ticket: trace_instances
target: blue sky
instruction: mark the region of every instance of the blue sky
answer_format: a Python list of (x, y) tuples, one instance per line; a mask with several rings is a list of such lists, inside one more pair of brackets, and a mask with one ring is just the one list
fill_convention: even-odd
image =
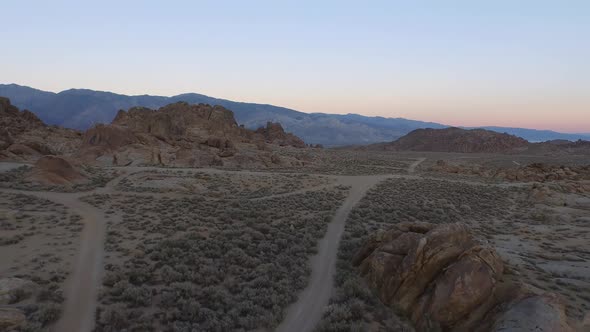
[(276, 104), (307, 112), (352, 113), (410, 118), (459, 125), (495, 125), (546, 128), (572, 132), (590, 132), (590, 1), (259, 1), (21, 1), (2, 2), (3, 27), (0, 31), (0, 82), (22, 84), (52, 91), (81, 87), (130, 94), (173, 95), (188, 92), (196, 92), (227, 99)]

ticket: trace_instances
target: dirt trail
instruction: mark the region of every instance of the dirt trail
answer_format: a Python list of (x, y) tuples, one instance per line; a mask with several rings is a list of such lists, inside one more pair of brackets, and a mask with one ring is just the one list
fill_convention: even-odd
[(311, 262), (312, 273), (308, 285), (300, 294), (297, 301), (288, 307), (285, 319), (278, 327), (276, 331), (285, 332), (299, 332), (312, 331), (321, 319), (324, 309), (332, 295), (338, 248), (340, 239), (344, 230), (345, 222), (351, 209), (365, 194), (369, 188), (388, 177), (389, 176), (353, 176), (349, 177), (341, 176), (338, 184), (351, 186), (348, 196), (329, 224), (325, 236), (320, 240), (317, 254), (312, 257)]
[(0, 189), (0, 192), (30, 195), (64, 205), (73, 212), (81, 216), (84, 226), (81, 235), (81, 246), (78, 252), (74, 269), (66, 282), (64, 311), (54, 330), (59, 331), (91, 331), (94, 326), (94, 318), (99, 284), (102, 273), (102, 263), (104, 244), (105, 226), (103, 213), (98, 209), (78, 199), (89, 193), (63, 193)]
[(416, 160), (416, 161), (409, 165), (408, 170), (407, 170), (409, 174), (415, 173), (415, 170), (417, 166), (426, 160), (426, 158), (420, 158)]
[(54, 330), (59, 331), (92, 331), (94, 324), (94, 314), (96, 310), (96, 300), (98, 296), (98, 289), (102, 273), (102, 261), (104, 250), (105, 223), (103, 212), (87, 203), (81, 202), (79, 198), (89, 193), (65, 193), (4, 189), (0, 189), (0, 192), (30, 195), (64, 205), (74, 213), (80, 215), (84, 224), (80, 238), (81, 247), (78, 252), (74, 269), (66, 282), (64, 311)]
[(98, 291), (103, 270), (104, 245), (106, 226), (103, 212), (79, 199), (84, 196), (95, 193), (107, 193), (112, 192), (115, 186), (128, 172), (124, 172), (104, 187), (87, 192), (66, 193), (7, 189), (0, 189), (0, 192), (30, 195), (64, 205), (73, 212), (81, 217), (84, 224), (80, 238), (81, 246), (78, 251), (74, 268), (65, 284), (65, 301), (62, 315), (55, 326), (54, 331), (92, 331), (94, 327), (95, 315), (97, 305)]
[[(81, 216), (85, 225), (81, 235), (81, 245), (75, 266), (65, 286), (65, 301), (63, 315), (56, 325), (54, 331), (93, 331), (98, 293), (102, 272), (106, 226), (102, 211), (80, 200), (81, 197), (93, 194), (117, 193), (116, 186), (124, 177), (141, 171), (161, 169), (156, 167), (136, 168), (130, 167), (118, 169), (120, 175), (108, 183), (105, 187), (86, 192), (66, 193), (0, 189), (1, 192), (27, 194), (62, 204)], [(353, 207), (373, 185), (391, 176), (382, 175), (378, 176), (326, 176), (337, 179), (336, 183), (298, 190), (297, 193), (340, 185), (351, 186), (348, 196), (331, 221), (324, 237), (320, 240), (317, 254), (311, 259), (312, 273), (309, 283), (300, 295), (298, 300), (288, 308), (286, 317), (282, 324), (278, 327), (278, 331), (311, 331), (321, 319), (324, 307), (328, 304), (333, 288), (333, 276), (335, 272), (338, 247), (347, 217)], [(187, 168), (186, 170), (214, 173), (238, 173), (238, 172), (213, 169), (199, 169)], [(414, 173), (415, 169), (426, 158), (422, 158), (408, 166), (408, 173)], [(266, 172), (240, 171), (241, 174), (269, 174)], [(289, 195), (294, 193), (280, 194)]]

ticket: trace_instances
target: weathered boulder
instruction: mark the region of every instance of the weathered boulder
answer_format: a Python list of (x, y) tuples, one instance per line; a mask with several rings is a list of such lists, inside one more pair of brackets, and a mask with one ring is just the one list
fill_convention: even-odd
[[(417, 222), (413, 223), (401, 223), (386, 231), (380, 231), (369, 238), (353, 259), (353, 264), (357, 266), (370, 287), (376, 291), (381, 301), (407, 316), (419, 331), (535, 331), (535, 322), (543, 322), (541, 331), (571, 331), (565, 314), (563, 302), (553, 294), (536, 294), (529, 288), (505, 278), (503, 262), (494, 249), (476, 238), (465, 224), (457, 223), (437, 225)], [(526, 315), (527, 319), (514, 320), (522, 315)]]
[(88, 181), (87, 177), (66, 159), (58, 156), (44, 156), (37, 161), (27, 179), (34, 182), (53, 185), (69, 185), (83, 183)]

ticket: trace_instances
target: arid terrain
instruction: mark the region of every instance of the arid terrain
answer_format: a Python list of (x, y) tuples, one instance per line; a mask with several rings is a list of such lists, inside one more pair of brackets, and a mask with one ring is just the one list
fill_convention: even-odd
[[(113, 122), (78, 133), (26, 120), (35, 116), (10, 108), (4, 119), (14, 125), (4, 133), (0, 180), (0, 331), (464, 331), (478, 325), (481, 331), (519, 331), (535, 323), (557, 328), (538, 331), (583, 331), (590, 327), (590, 155), (581, 143), (561, 148), (532, 147), (512, 137), (498, 143), (498, 135), (483, 145), (476, 142), (489, 136), (461, 138), (459, 148), (448, 145), (444, 151), (412, 149), (411, 137), (404, 140), (404, 151), (379, 147), (327, 149), (309, 146), (274, 123), (253, 132), (236, 125), (230, 111), (217, 107), (177, 103), (156, 111), (134, 109), (119, 114)], [(504, 151), (511, 144), (529, 147), (524, 151)], [(176, 114), (188, 114), (184, 121), (177, 121)]]

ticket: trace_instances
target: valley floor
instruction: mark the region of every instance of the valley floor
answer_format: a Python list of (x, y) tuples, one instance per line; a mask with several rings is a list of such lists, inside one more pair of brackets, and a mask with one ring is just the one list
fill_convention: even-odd
[[(108, 169), (115, 175), (105, 185), (82, 192), (63, 192), (0, 188), (0, 216), (1, 238), (0, 281), (12, 277), (34, 282), (39, 289), (51, 291), (42, 297), (37, 290), (6, 302), (24, 313), (29, 327), (57, 331), (109, 331), (126, 329), (187, 331), (196, 330), (226, 331), (231, 330), (326, 331), (367, 327), (390, 330), (412, 330), (406, 321), (375, 301), (349, 265), (350, 256), (373, 231), (401, 221), (465, 222), (482, 238), (494, 244), (513, 274), (520, 275), (538, 289), (557, 292), (566, 298), (570, 318), (580, 319), (590, 308), (590, 194), (550, 191), (544, 196), (535, 195), (533, 184), (430, 171), (438, 158), (467, 164), (478, 163), (487, 167), (514, 167), (532, 162), (527, 156), (512, 156), (408, 153), (384, 160), (372, 155), (340, 164), (345, 173), (328, 168), (271, 171), (144, 167), (118, 167)], [(348, 152), (328, 152), (326, 159), (338, 158), (329, 154), (355, 155)], [(1, 173), (19, 165), (0, 164)], [(351, 302), (361, 311), (351, 315)]]

